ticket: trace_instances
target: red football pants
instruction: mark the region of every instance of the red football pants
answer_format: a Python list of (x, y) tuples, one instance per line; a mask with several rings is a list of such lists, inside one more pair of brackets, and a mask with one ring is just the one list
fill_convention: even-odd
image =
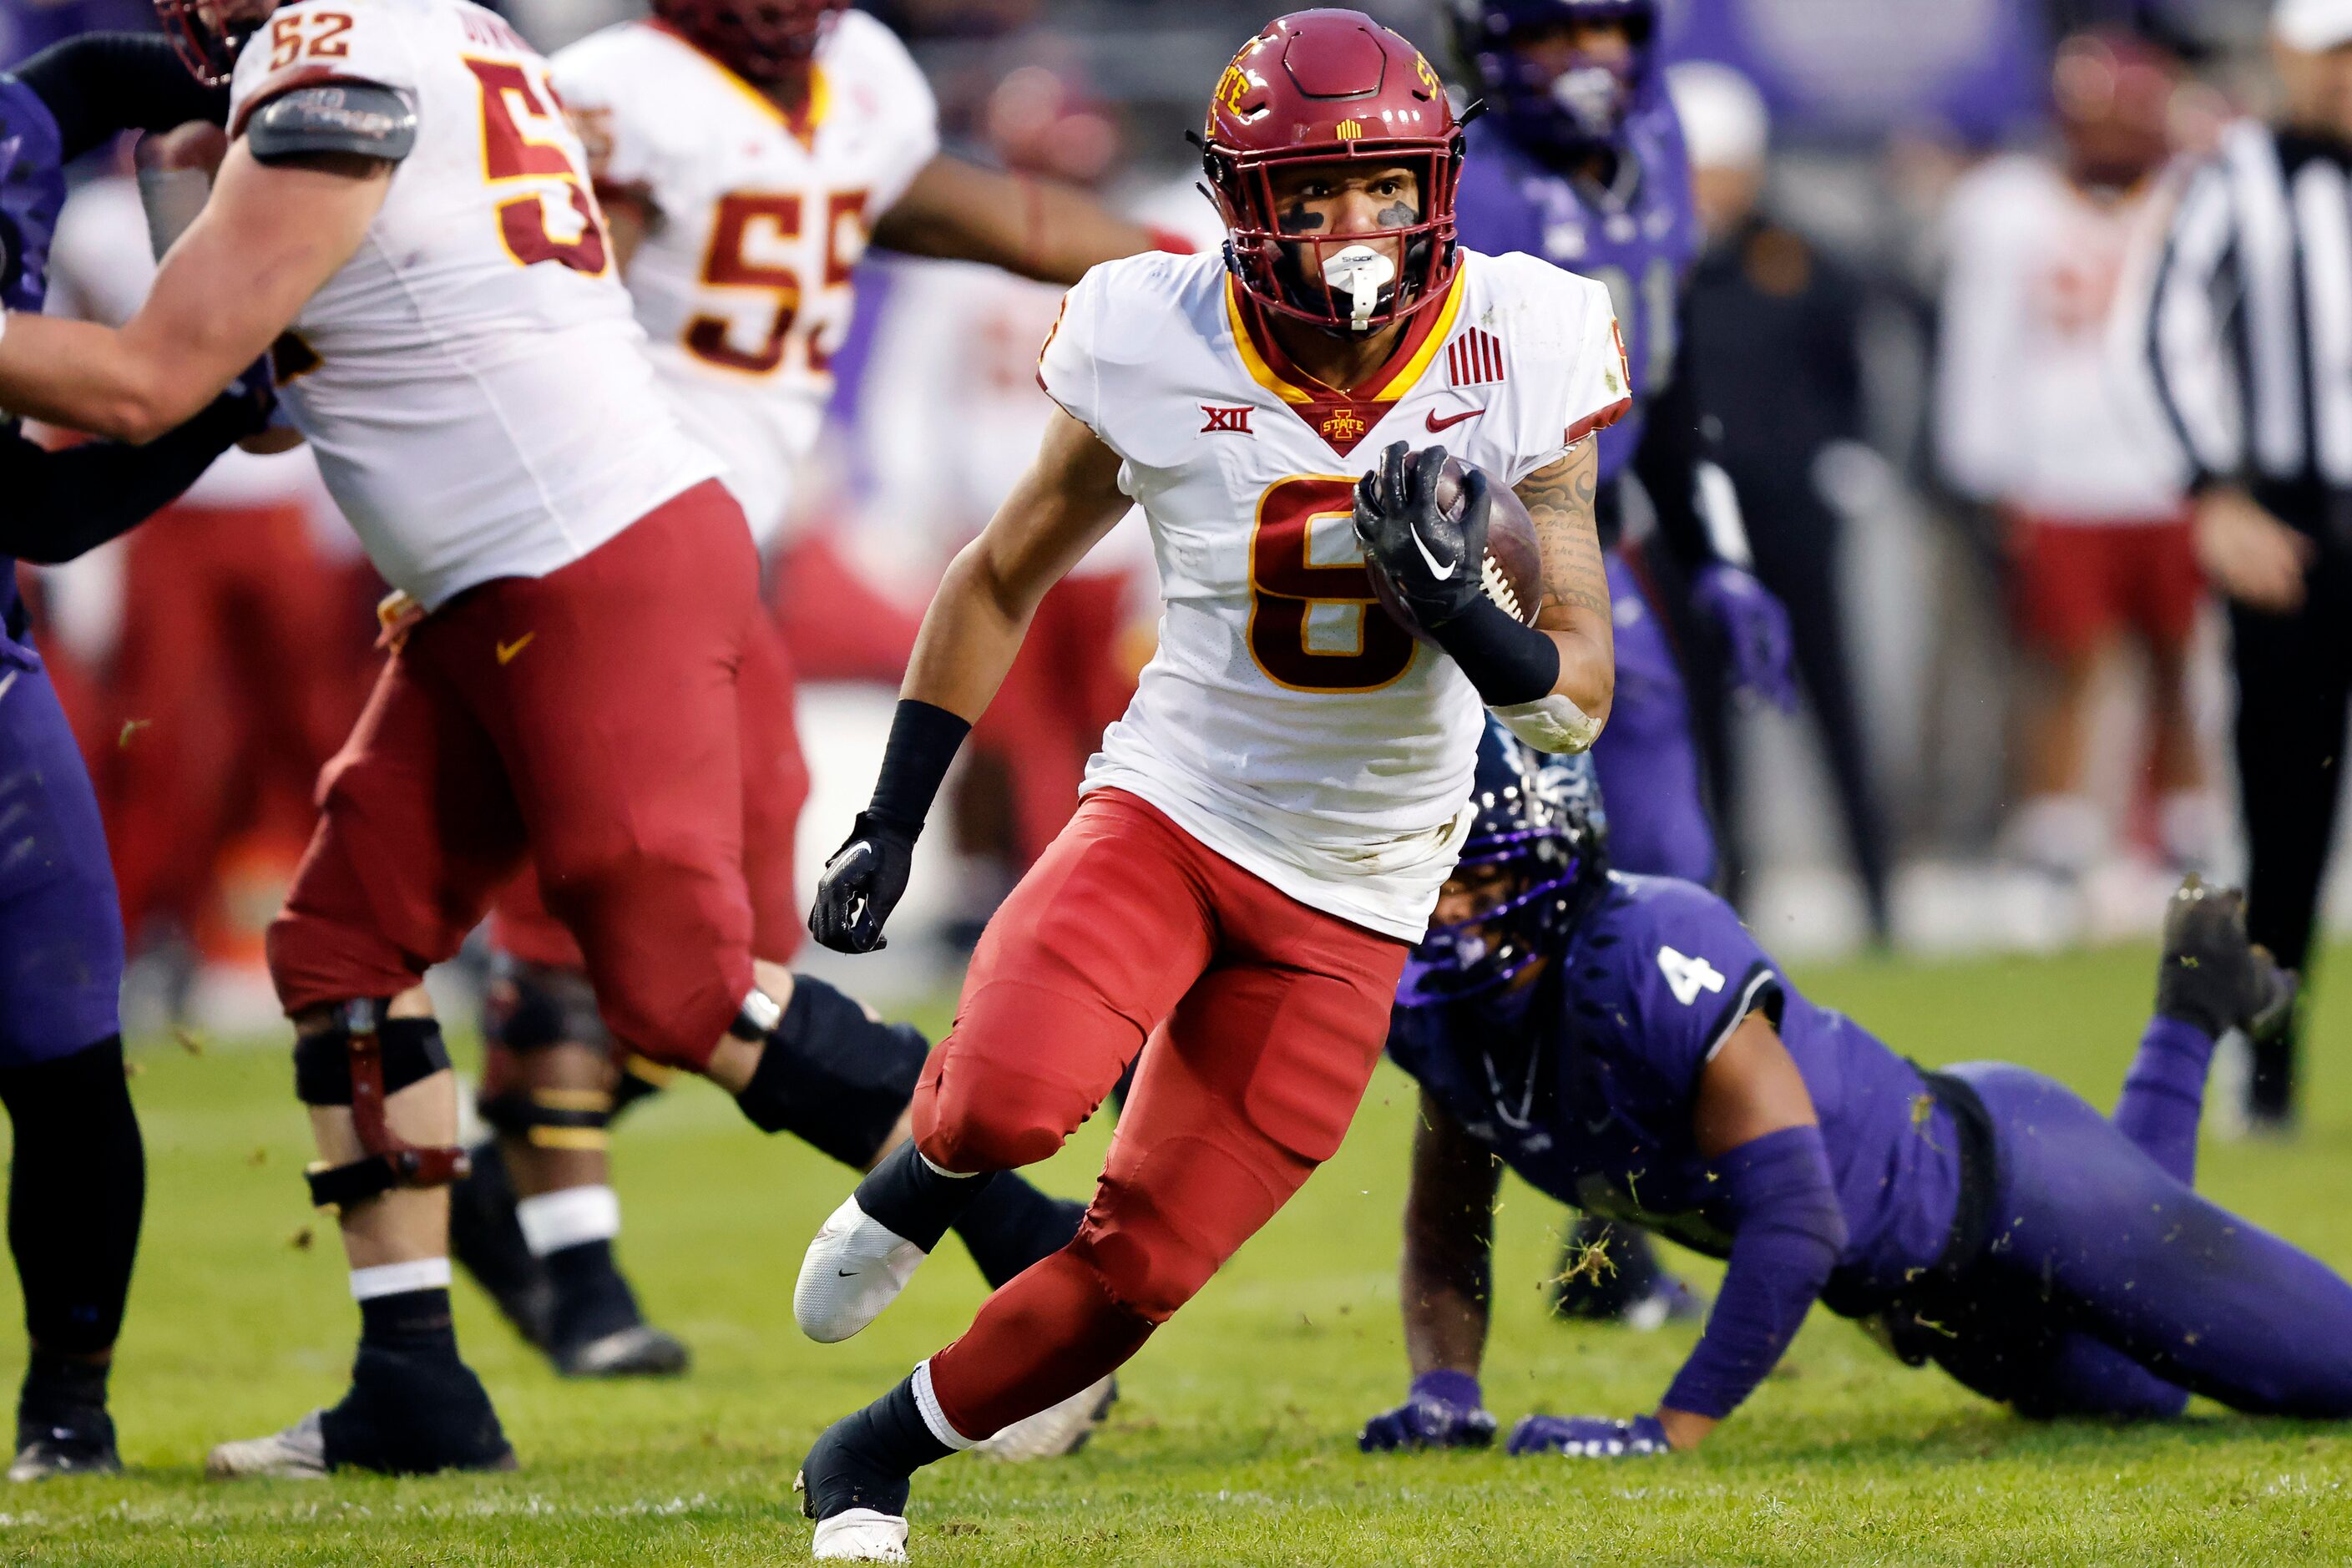
[[(809, 790), (809, 777), (796, 731), (791, 657), (773, 621), (762, 615), (744, 643), (738, 679), (741, 745), (744, 870), (753, 913), (752, 952), (761, 959), (787, 964), (796, 952), (807, 928), (795, 887), (794, 843), (798, 819)], [(572, 932), (545, 906), (535, 874), (525, 873), (503, 889), (494, 905), (489, 935), (492, 948), (532, 964), (575, 970), (584, 968), (584, 959)]]
[(1000, 757), (1012, 784), (1013, 850), (1023, 867), (1035, 860), (1072, 816), (1089, 756), (1099, 747), (1105, 728), (1122, 715), (1136, 691), (1134, 672), (1121, 664), (1118, 647), (1129, 589), (1129, 574), (1093, 573), (1064, 579), (1048, 591), (1038, 605), (1013, 665), (970, 737), (969, 749)]
[(929, 1058), (912, 1104), (919, 1149), (941, 1168), (970, 1172), (1022, 1166), (1050, 1155), (1092, 1113), (1140, 1049), (1141, 1068), (1120, 1118), (1094, 1201), (1074, 1241), (996, 1291), (963, 1337), (931, 1359), (931, 1381), (942, 1410), (957, 1431), (982, 1438), (1074, 1394), (1125, 1363), (1338, 1148), (1381, 1054), (1407, 945), (1302, 905), (1198, 843), (1146, 803), (1115, 790), (1092, 795), (989, 923), (968, 974), (955, 1026)]
[(713, 480), (686, 491), (584, 557), (541, 578), (499, 578), (463, 593), (418, 625), (391, 659), (355, 731), (321, 777), (321, 818), (268, 942), (271, 973), (289, 1014), (350, 998), (391, 996), (454, 953), (498, 890), (530, 863), (551, 910), (577, 940), (607, 1024), (633, 1050), (698, 1069), (751, 989), (751, 909), (744, 879), (739, 670), (760, 618), (757, 555), (738, 506)]

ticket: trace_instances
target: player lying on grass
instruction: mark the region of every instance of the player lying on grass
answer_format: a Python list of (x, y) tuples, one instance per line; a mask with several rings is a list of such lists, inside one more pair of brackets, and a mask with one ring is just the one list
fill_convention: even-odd
[(2214, 1038), (2229, 1027), (2273, 1026), (2292, 999), (2292, 981), (2246, 940), (2240, 896), (2186, 883), (2168, 910), (2156, 1005), (2112, 1121), (2047, 1076), (2000, 1061), (1923, 1072), (1852, 1022), (1798, 994), (1721, 900), (1678, 880), (1609, 875), (1589, 769), (1544, 763), (1490, 729), (1474, 791), (1480, 819), (1401, 988), (1389, 1051), (1423, 1087), (1401, 1275), (1412, 1396), (1362, 1428), (1364, 1449), (1486, 1445), (1496, 1432), (1477, 1381), (1488, 1324), (1491, 1216), (1502, 1163), (1549, 1195), (1642, 1225), (1728, 1263), (1706, 1330), (1655, 1412), (1627, 1420), (1528, 1415), (1511, 1431), (1510, 1452), (1612, 1456), (1693, 1447), (1772, 1370), (1815, 1300), (1871, 1327), (1912, 1365), (1932, 1360), (1970, 1388), (2034, 1416), (2175, 1417), (2193, 1391), (2248, 1413), (2352, 1416), (2352, 1287), (2320, 1262), (2197, 1195), (2190, 1185), (2202, 1092)]
[[(270, 403), (267, 377), (254, 375), (143, 448), (100, 442), (49, 452), (0, 421), (0, 821), (9, 824), (9, 850), (0, 860), (0, 1096), (15, 1131), (7, 1233), (23, 1289), (29, 1363), (19, 1398), (14, 1480), (120, 1468), (106, 1387), (141, 1228), (144, 1185), (143, 1143), (125, 1080), (118, 1009), (124, 949), (119, 903), (97, 805), (77, 744), (27, 631), (15, 561), (68, 561), (136, 525), (186, 489), (229, 444), (262, 429)], [(44, 299), (48, 246), (65, 194), (63, 165), (131, 128), (159, 129), (225, 111), (226, 98), (190, 80), (161, 39), (92, 34), (42, 52), (0, 80), (0, 305), (37, 311)]]

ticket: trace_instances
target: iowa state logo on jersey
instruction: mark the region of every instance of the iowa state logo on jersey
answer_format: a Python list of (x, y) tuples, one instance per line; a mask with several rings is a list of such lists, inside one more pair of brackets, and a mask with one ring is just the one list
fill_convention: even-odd
[(1369, 427), (1365, 420), (1357, 414), (1352, 407), (1340, 406), (1333, 409), (1324, 416), (1318, 426), (1319, 434), (1336, 449), (1343, 453), (1365, 435)]

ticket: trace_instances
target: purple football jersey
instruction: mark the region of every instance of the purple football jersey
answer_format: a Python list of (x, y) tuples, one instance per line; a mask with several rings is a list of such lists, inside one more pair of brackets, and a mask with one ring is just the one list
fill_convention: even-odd
[(1490, 119), (1472, 122), (1456, 204), (1460, 240), (1467, 248), (1487, 254), (1523, 252), (1603, 282), (1611, 292), (1626, 349), (1635, 409), (1601, 435), (1601, 479), (1610, 480), (1624, 467), (1639, 442), (1644, 405), (1669, 379), (1677, 343), (1678, 308), (1683, 279), (1701, 247), (1681, 128), (1671, 104), (1660, 91), (1637, 107), (1625, 127), (1618, 178), (1609, 191), (1560, 173), (1523, 152)]
[(1822, 1127), (1851, 1240), (1838, 1265), (1842, 1283), (1878, 1292), (1934, 1264), (1953, 1227), (1961, 1176), (1957, 1130), (1916, 1068), (1843, 1015), (1815, 1005), (1793, 988), (1723, 900), (1687, 881), (1616, 874), (1519, 1018), (1496, 1007), (1399, 1009), (1392, 1019), (1389, 1053), (1466, 1129), (1538, 1189), (1593, 1212), (1638, 1222), (1717, 1257), (1728, 1249), (1717, 1177), (1696, 1148), (1691, 1123), (1701, 1075), (1713, 1053), (1752, 1009), (1772, 1017), (1806, 1084)]

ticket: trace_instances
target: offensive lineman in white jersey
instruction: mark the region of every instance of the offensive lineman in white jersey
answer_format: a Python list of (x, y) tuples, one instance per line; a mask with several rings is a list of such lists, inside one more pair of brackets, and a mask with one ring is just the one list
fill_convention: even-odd
[(711, 454), (684, 434), (655, 380), (589, 186), (585, 153), (557, 107), (543, 61), (494, 14), (457, 0), (158, 0), (158, 10), (200, 77), (232, 79), (231, 144), (206, 206), (165, 258), (147, 300), (120, 330), (17, 313), (0, 319), (0, 406), (94, 433), (142, 441), (182, 420), (273, 343), (286, 406), (380, 572), (421, 606), (351, 739), (326, 773), (322, 820), (268, 942), (273, 978), (297, 1028), (296, 1077), (323, 1159), (309, 1177), (315, 1201), (337, 1207), (363, 1329), (348, 1395), (278, 1435), (215, 1449), (215, 1474), (316, 1476), (343, 1465), (394, 1472), (509, 1466), (514, 1459), (485, 1391), (458, 1356), (448, 1313), (446, 1184), (458, 1170), (455, 1087), (421, 975), (455, 952), (496, 890), (529, 863), (582, 949), (614, 1032), (643, 1054), (707, 1073), (759, 1124), (774, 1122), (783, 1090), (769, 1066), (790, 976), (755, 962), (742, 860), (742, 700), (735, 674), (761, 616), (753, 542)]
[[(1142, 1053), (1095, 1199), (1075, 1241), (996, 1291), (964, 1336), (817, 1440), (802, 1472), (817, 1557), (904, 1561), (910, 1473), (1080, 1390), (1126, 1361), (1337, 1148), (1379, 1056), (1407, 945), (1420, 938), (1463, 835), (1483, 701), (1548, 750), (1582, 750), (1601, 729), (1612, 690), (1611, 618), (1593, 518), (1595, 431), (1629, 406), (1607, 291), (1533, 258), (1460, 253), (1452, 216), (1463, 139), (1437, 77), (1411, 44), (1355, 11), (1315, 10), (1279, 18), (1234, 58), (1209, 109), (1204, 163), (1230, 233), (1223, 258), (1142, 257), (1097, 268), (1071, 293), (1041, 359), (1041, 381), (1060, 407), (1032, 470), (950, 572), (924, 622), (872, 803), (825, 870), (810, 924), (829, 947), (870, 951), (905, 882), (915, 837), (956, 747), (1012, 661), (1039, 595), (1136, 502), (1152, 531), (1167, 605), (1159, 653), (1092, 765), (1081, 810), (992, 920), (971, 962), (954, 1030), (928, 1061), (914, 1102), (914, 1141), (886, 1156), (812, 1242), (794, 1298), (802, 1327), (823, 1341), (854, 1334), (889, 1302), (956, 1213), (1009, 1170), (1052, 1154)], [(1481, 593), (1488, 481), (1514, 486), (1537, 523), (1545, 589), (1538, 627), (1524, 626)], [(1437, 503), (1438, 447), (1407, 457), (1408, 440), (1442, 433), (1475, 473), (1456, 510)], [(1439, 646), (1423, 647), (1377, 606), (1370, 572), (1381, 571)]]
[[(903, 251), (989, 262), (1026, 277), (1069, 285), (1095, 263), (1152, 247), (1160, 236), (1108, 213), (1075, 190), (988, 170), (940, 153), (936, 105), (920, 70), (887, 26), (841, 0), (656, 0), (653, 17), (599, 31), (549, 61), (551, 82), (583, 138), (613, 249), (664, 386), (698, 437), (712, 446), (763, 550), (783, 527), (794, 473), (815, 443), (852, 310), (852, 268), (871, 238)], [(686, 1348), (644, 1321), (612, 1252), (621, 1216), (605, 1147), (617, 1088), (635, 1096), (649, 1074), (617, 1072), (577, 943), (525, 875), (499, 898), (490, 931), (500, 975), (492, 994), (481, 1109), (498, 1132), (457, 1194), (456, 1252), (562, 1372), (581, 1376), (665, 1373), (683, 1369)], [(772, 1063), (792, 1116), (782, 1127), (861, 1172), (906, 1134), (904, 1113), (926, 1047), (914, 1031), (826, 1026), (864, 1014), (824, 983), (799, 976), (783, 1006), (793, 1053)], [(792, 848), (808, 781), (793, 721), (791, 659), (773, 626), (762, 621), (744, 651), (744, 847), (757, 959), (782, 967), (802, 939)], [(1079, 1209), (1010, 1183), (958, 1226), (985, 1278), (1000, 1283), (1068, 1240)]]

